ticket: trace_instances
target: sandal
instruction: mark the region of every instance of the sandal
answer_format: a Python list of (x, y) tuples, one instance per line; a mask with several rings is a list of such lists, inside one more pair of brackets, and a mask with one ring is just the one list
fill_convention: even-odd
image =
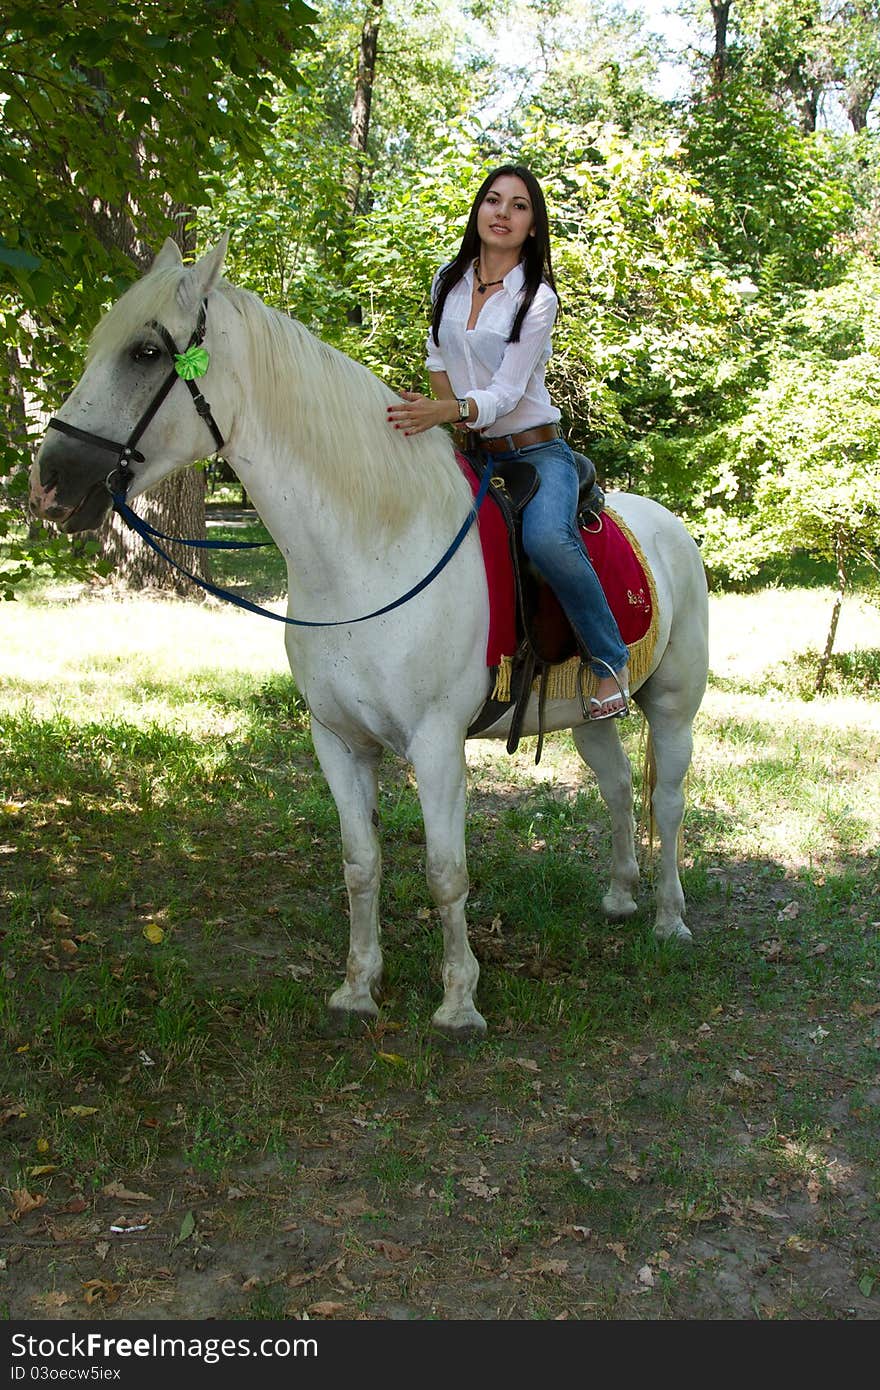
[(628, 703), (630, 692), (628, 688), (623, 688), (617, 692), (602, 699), (590, 697), (590, 711), (589, 718), (591, 722), (612, 718), (623, 718), (629, 716), (629, 707)]

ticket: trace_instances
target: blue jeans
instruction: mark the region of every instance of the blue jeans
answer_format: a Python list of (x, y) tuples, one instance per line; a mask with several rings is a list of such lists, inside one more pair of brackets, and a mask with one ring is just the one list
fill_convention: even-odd
[(490, 463), (517, 457), (526, 460), (535, 467), (540, 478), (539, 490), (523, 511), (523, 544), (530, 561), (552, 588), (583, 647), (590, 654), (589, 667), (597, 677), (609, 676), (609, 666), (616, 674), (627, 664), (628, 653), (576, 524), (576, 511), (579, 487), (577, 466), (567, 442), (559, 438), (550, 442), (530, 445), (515, 451), (489, 454)]

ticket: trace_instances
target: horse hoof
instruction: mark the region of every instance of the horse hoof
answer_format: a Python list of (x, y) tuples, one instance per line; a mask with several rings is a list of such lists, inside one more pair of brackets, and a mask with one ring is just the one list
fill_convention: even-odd
[(442, 1005), (432, 1018), (432, 1027), (435, 1032), (452, 1041), (461, 1042), (483, 1039), (486, 1035), (487, 1027), (485, 1019), (475, 1008), (458, 1010), (453, 1014), (444, 1012)]
[(693, 935), (681, 919), (666, 925), (656, 924), (654, 930), (654, 936), (661, 941), (668, 941), (686, 949), (693, 947)]
[(353, 1023), (357, 1032), (361, 1031), (363, 1025), (375, 1022), (379, 1015), (379, 1008), (371, 993), (356, 994), (350, 990), (347, 984), (343, 985), (333, 993), (328, 1002), (329, 1025), (336, 1034), (346, 1035), (351, 1032)]
[(611, 890), (602, 898), (602, 906), (605, 917), (612, 922), (619, 922), (627, 920), (633, 916), (638, 911), (638, 905), (630, 894)]

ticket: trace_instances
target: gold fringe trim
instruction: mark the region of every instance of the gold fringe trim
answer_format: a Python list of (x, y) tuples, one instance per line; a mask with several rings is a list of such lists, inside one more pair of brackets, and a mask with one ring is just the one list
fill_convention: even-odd
[[(651, 670), (658, 629), (658, 602), (655, 581), (639, 542), (619, 516), (610, 508), (606, 507), (630, 544), (643, 571), (649, 588), (651, 601), (651, 620), (648, 630), (640, 639), (628, 645), (630, 687), (634, 689), (646, 679)], [(596, 694), (599, 679), (586, 667), (579, 685), (580, 658), (576, 656), (565, 662), (550, 668), (547, 674), (546, 695), (547, 700), (569, 701), (578, 698), (581, 688), (585, 699)], [(491, 698), (504, 702), (510, 702), (512, 656), (502, 656)], [(537, 680), (532, 687), (537, 693), (538, 685)]]

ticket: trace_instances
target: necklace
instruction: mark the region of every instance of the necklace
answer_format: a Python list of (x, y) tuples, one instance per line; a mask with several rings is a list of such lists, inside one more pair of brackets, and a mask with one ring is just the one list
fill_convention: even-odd
[(473, 263), (473, 268), (477, 282), (477, 290), (481, 295), (485, 294), (487, 289), (496, 285), (503, 283), (504, 276), (500, 279), (491, 281), (483, 281), (480, 274), (479, 263), (479, 258), (476, 258)]

